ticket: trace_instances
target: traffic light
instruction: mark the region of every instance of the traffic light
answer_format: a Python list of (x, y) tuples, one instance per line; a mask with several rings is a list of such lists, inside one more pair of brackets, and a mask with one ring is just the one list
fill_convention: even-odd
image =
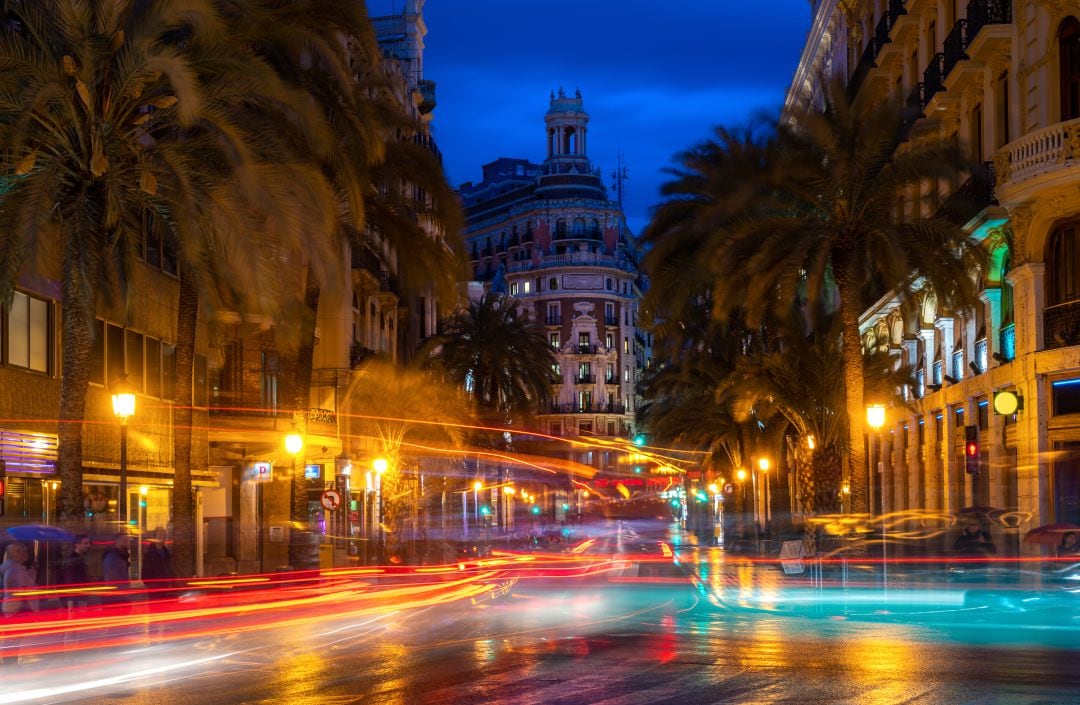
[(639, 433), (633, 437), (633, 444), (638, 447), (643, 447), (646, 443), (646, 437), (644, 433)]
[(980, 470), (980, 459), (979, 434), (977, 426), (965, 426), (965, 469), (968, 474), (977, 475)]

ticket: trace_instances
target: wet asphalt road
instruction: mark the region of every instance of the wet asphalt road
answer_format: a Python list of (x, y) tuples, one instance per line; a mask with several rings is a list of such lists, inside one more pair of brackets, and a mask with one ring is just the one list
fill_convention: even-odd
[(91, 692), (34, 701), (118, 705), (281, 703), (291, 705), (352, 703), (370, 705), (501, 703), (517, 705), (615, 705), (735, 703), (856, 703), (860, 705), (941, 704), (1047, 705), (1080, 703), (1080, 644), (1071, 628), (1010, 629), (993, 623), (960, 626), (946, 619), (935, 626), (829, 618), (808, 618), (725, 610), (688, 586), (566, 587), (519, 582), (509, 595), (491, 603), (425, 610), (360, 624), (321, 623), (285, 631), (234, 636), (116, 654), (85, 671), (87, 679), (197, 659), (214, 659), (119, 685), (102, 684)]

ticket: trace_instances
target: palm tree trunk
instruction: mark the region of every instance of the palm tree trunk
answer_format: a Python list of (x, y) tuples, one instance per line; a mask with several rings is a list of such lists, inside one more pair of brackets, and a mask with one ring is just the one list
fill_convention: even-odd
[[(318, 307), (321, 289), (313, 271), (308, 267), (304, 300), (306, 309), (301, 331), (301, 337), (293, 368), (294, 376), (293, 391), (294, 395), (293, 414), (298, 431), (306, 437), (307, 416), (310, 405), (310, 395), (312, 383), (314, 343)], [(309, 481), (304, 478), (302, 462), (292, 477), (291, 521), (293, 528), (289, 551), (290, 564), (296, 568), (310, 568), (310, 533), (298, 530), (308, 524), (308, 496)]]
[(848, 417), (848, 462), (851, 512), (864, 513), (869, 511), (868, 483), (865, 438), (864, 378), (862, 344), (859, 329), (859, 312), (858, 293), (853, 286), (845, 286), (840, 291), (840, 314), (842, 325), (842, 348), (846, 406)]
[(177, 577), (189, 577), (195, 574), (196, 563), (195, 546), (195, 509), (192, 488), (191, 462), (193, 402), (192, 376), (198, 312), (198, 296), (192, 276), (186, 271), (182, 271), (181, 276), (178, 311), (176, 347), (175, 398), (173, 409), (174, 455), (174, 480), (172, 496), (173, 545), (173, 564)]
[(57, 477), (61, 483), (59, 501), (59, 519), (61, 524), (75, 530), (81, 530), (85, 517), (82, 476), (82, 441), (90, 370), (89, 361), (93, 339), (87, 307), (94, 303), (84, 301), (85, 292), (97, 292), (98, 286), (84, 286), (82, 271), (72, 266), (63, 279), (61, 315), (63, 334), (63, 343), (58, 438)]

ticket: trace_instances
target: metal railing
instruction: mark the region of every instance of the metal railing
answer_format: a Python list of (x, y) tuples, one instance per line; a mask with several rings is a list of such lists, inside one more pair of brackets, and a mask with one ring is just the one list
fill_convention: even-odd
[(967, 20), (958, 20), (944, 41), (944, 76), (948, 76), (959, 61), (969, 59), (966, 51), (968, 43)]
[(550, 408), (550, 413), (565, 413), (569, 414), (584, 413), (599, 413), (622, 414), (626, 413), (626, 408), (624, 404), (615, 404), (599, 403), (597, 404), (553, 404)]
[(1012, 0), (972, 0), (967, 7), (967, 16), (969, 45), (985, 26), (995, 24), (1010, 24), (1012, 20)]

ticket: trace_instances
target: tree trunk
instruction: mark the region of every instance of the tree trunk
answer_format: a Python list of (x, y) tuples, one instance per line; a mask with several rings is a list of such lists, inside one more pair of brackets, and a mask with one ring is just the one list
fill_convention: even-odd
[(61, 313), (63, 339), (57, 461), (57, 477), (61, 484), (59, 500), (59, 521), (63, 525), (77, 531), (83, 529), (85, 517), (82, 476), (82, 435), (85, 416), (89, 377), (89, 360), (93, 342), (88, 309), (92, 310), (93, 302), (83, 301), (86, 292), (97, 293), (97, 285), (84, 285), (79, 268), (70, 268), (63, 279)]
[(850, 511), (857, 513), (869, 513), (868, 479), (866, 460), (865, 433), (864, 378), (862, 344), (859, 329), (858, 291), (852, 286), (845, 286), (840, 293), (840, 313), (842, 325), (842, 346), (846, 409), (848, 417), (848, 461), (850, 493)]
[(185, 268), (181, 276), (177, 322), (175, 388), (175, 400), (173, 408), (174, 456), (174, 480), (172, 497), (173, 547), (173, 564), (177, 577), (190, 577), (196, 573), (195, 508), (192, 487), (191, 456), (192, 444), (193, 363), (196, 338), (198, 310), (198, 296), (193, 279)]
[[(297, 431), (306, 439), (307, 422), (313, 371), (313, 359), (318, 306), (321, 290), (313, 271), (308, 267), (304, 299), (306, 311), (301, 326), (301, 335), (293, 368), (294, 378), (293, 391), (294, 395), (293, 416)], [(304, 476), (303, 462), (297, 462), (297, 469), (292, 478), (291, 522), (292, 526), (289, 554), (290, 565), (299, 569), (312, 567), (311, 547), (313, 539), (308, 526), (308, 492), (310, 483)]]

